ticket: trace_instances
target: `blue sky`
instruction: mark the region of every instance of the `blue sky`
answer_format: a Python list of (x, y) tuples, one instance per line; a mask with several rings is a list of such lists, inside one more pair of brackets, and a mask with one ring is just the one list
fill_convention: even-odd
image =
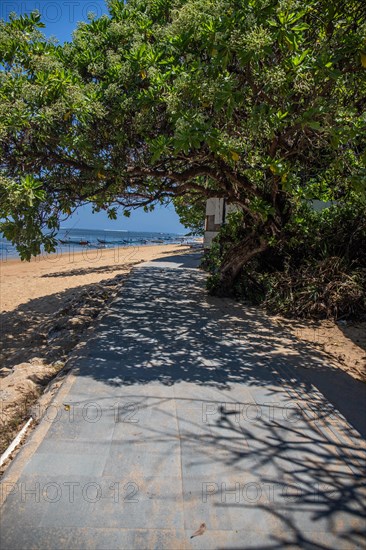
[[(36, 9), (41, 13), (42, 19), (46, 26), (42, 31), (47, 37), (54, 36), (61, 42), (72, 40), (72, 32), (76, 27), (78, 21), (86, 21), (88, 13), (92, 12), (99, 17), (108, 12), (104, 0), (0, 0), (0, 19), (7, 20), (11, 11), (20, 14), (28, 13)], [(181, 233), (188, 232), (180, 223), (179, 219), (172, 206), (166, 207), (157, 206), (153, 213), (146, 213), (141, 210), (132, 211), (130, 219), (122, 215), (115, 221), (109, 220), (105, 213), (91, 214), (91, 207), (82, 207), (62, 225), (70, 227), (74, 225), (81, 228), (112, 229), (127, 229), (131, 231), (151, 231)]]
[(20, 14), (28, 13), (34, 10), (38, 10), (41, 14), (43, 23), (47, 26), (43, 31), (46, 36), (56, 36), (60, 42), (70, 41), (72, 37), (72, 33), (76, 26), (78, 21), (86, 21), (88, 12), (93, 12), (99, 17), (108, 12), (104, 0), (0, 0), (0, 19), (8, 19), (9, 14), (13, 12)]
[(157, 206), (154, 212), (146, 213), (140, 210), (132, 211), (130, 218), (125, 217), (122, 213), (116, 220), (109, 220), (104, 212), (93, 214), (91, 212), (91, 204), (78, 209), (78, 211), (61, 223), (61, 227), (86, 229), (87, 228), (136, 231), (157, 232), (163, 232), (184, 234), (190, 231), (180, 224), (179, 219), (172, 205), (167, 207)]

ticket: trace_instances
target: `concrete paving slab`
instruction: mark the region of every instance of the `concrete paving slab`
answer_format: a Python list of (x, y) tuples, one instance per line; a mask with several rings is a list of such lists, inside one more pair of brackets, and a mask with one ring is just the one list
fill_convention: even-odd
[[(204, 273), (198, 269), (198, 253), (146, 263), (136, 268), (97, 326), (92, 338), (73, 360), (74, 370), (50, 409), (2, 479), (1, 550), (46, 549), (237, 549), (275, 550), (286, 549), (333, 550), (362, 548), (366, 498), (364, 478), (365, 445), (363, 421), (358, 419), (365, 394), (364, 385), (330, 368), (316, 350), (282, 333), (262, 312), (250, 307), (206, 296)], [(190, 538), (203, 521), (207, 527), (202, 537)]]

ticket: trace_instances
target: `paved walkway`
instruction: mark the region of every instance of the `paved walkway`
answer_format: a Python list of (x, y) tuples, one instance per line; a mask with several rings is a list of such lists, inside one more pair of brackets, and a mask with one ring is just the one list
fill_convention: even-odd
[[(46, 415), (7, 472), (2, 484), (5, 501), (2, 511), (1, 549), (179, 549), (194, 548), (217, 549), (362, 549), (362, 531), (365, 526), (364, 441), (355, 428), (365, 432), (360, 408), (366, 387), (338, 371), (326, 368), (317, 353), (287, 336), (283, 337), (264, 315), (230, 301), (207, 297), (204, 289), (205, 275), (196, 268), (199, 256), (193, 254), (144, 264), (135, 270), (103, 318), (88, 344), (74, 360), (76, 372), (68, 377)], [(201, 536), (189, 538), (203, 522), (207, 528)], [(328, 392), (338, 409), (323, 395)]]

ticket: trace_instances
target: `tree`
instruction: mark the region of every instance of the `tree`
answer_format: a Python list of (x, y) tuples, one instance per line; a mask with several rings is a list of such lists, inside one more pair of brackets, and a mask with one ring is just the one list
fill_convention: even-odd
[(173, 199), (173, 203), (177, 214), (178, 214), (180, 221), (186, 228), (190, 230), (190, 235), (202, 236), (204, 233), (204, 227), (206, 207), (206, 203), (202, 196), (203, 195), (193, 196), (190, 193), (185, 195), (176, 197)]
[(109, 0), (110, 16), (79, 24), (71, 43), (61, 46), (44, 39), (39, 31), (40, 21), (36, 14), (1, 23), (0, 60), (4, 68), (0, 76), (0, 108), (1, 230), (17, 244), (24, 258), (38, 251), (42, 242), (51, 250), (60, 218), (84, 202), (93, 202), (95, 209), (106, 209), (113, 218), (119, 207), (126, 211), (139, 206), (147, 208), (175, 197), (223, 197), (238, 204), (244, 213), (242, 239), (229, 250), (222, 265), (219, 290), (227, 292), (247, 260), (264, 250), (291, 216), (292, 205), (300, 200), (338, 198), (351, 192), (365, 193), (365, 129), (366, 81), (365, 76), (366, 20), (362, 1), (288, 0), (171, 0)]

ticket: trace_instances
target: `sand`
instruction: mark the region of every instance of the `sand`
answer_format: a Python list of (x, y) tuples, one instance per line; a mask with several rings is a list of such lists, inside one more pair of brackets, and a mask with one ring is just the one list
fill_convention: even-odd
[(331, 367), (335, 367), (341, 369), (354, 378), (365, 383), (366, 381), (366, 322), (362, 321), (354, 322), (350, 321), (316, 320), (286, 319), (282, 317), (276, 316), (271, 318), (282, 330), (311, 345), (321, 352), (327, 364)]

